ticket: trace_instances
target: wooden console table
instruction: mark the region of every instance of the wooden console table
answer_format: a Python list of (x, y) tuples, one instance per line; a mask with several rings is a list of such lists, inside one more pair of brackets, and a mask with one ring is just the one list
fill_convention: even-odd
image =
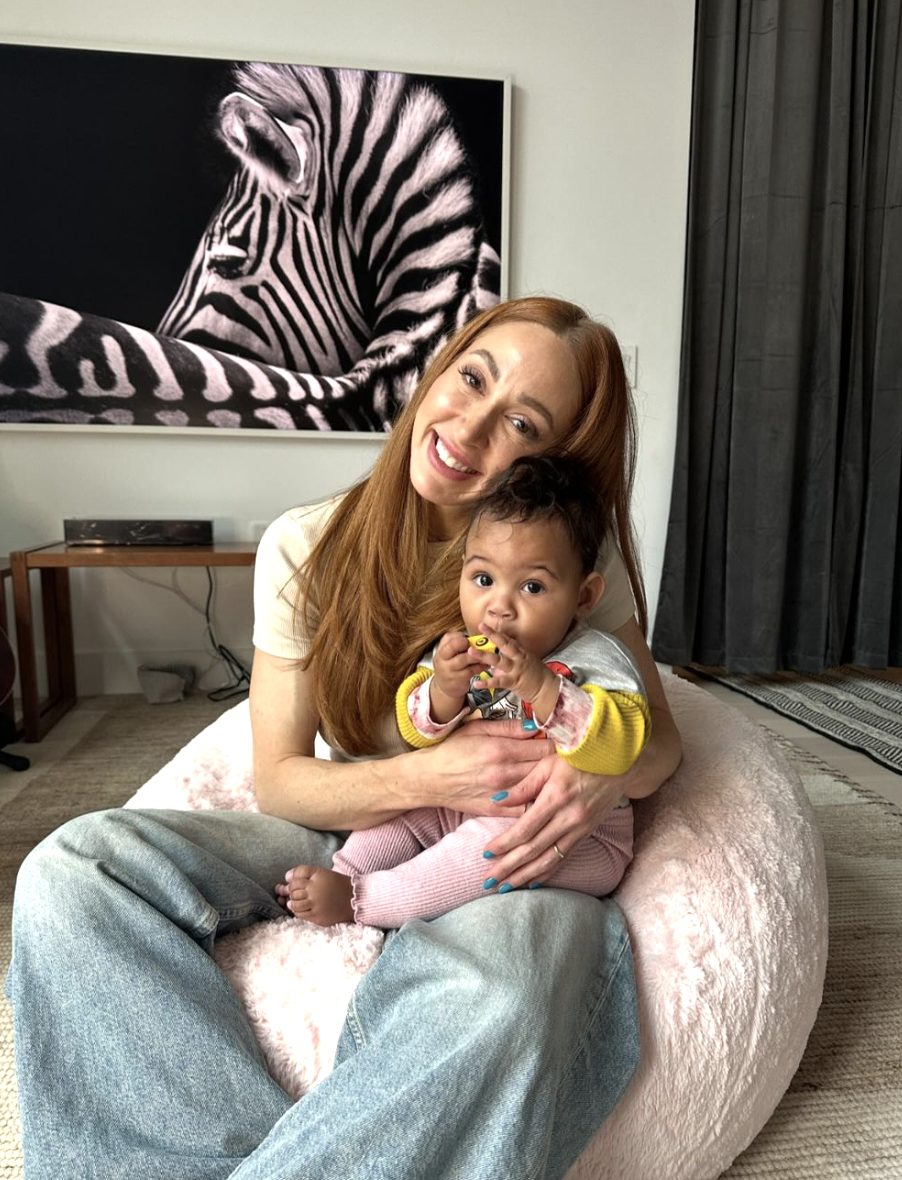
[[(257, 543), (217, 543), (207, 546), (176, 545), (168, 546), (70, 546), (59, 542), (24, 550), (10, 552), (9, 563), (12, 573), (13, 599), (17, 638), (17, 655), (22, 701), (24, 742), (38, 742), (76, 702), (75, 666), (69, 580), (69, 570), (73, 568), (115, 568), (252, 566), (255, 559)], [(40, 569), (42, 611), (44, 626), (48, 696), (42, 701), (39, 695), (33, 607), (29, 573)]]

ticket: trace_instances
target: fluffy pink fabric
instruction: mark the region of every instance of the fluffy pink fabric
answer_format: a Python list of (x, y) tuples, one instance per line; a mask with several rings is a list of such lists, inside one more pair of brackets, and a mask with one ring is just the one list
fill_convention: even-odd
[[(621, 1103), (567, 1176), (573, 1180), (714, 1180), (749, 1143), (771, 1115), (798, 1066), (820, 1003), (827, 953), (827, 898), (822, 846), (810, 805), (798, 779), (763, 733), (734, 710), (673, 676), (664, 682), (684, 743), (684, 764), (653, 798), (636, 806), (635, 858), (615, 895), (630, 925), (637, 971), (643, 1039), (641, 1066)], [(222, 938), (215, 953), (246, 1007), (273, 1074), (292, 1095), (300, 1095), (328, 1071), (349, 995), (380, 951), (380, 932), (352, 926), (324, 930), (288, 917)], [(248, 712), (245, 703), (224, 714), (136, 793), (126, 806), (193, 808), (254, 808)]]
[(241, 998), (268, 1065), (270, 1073), (291, 1096), (299, 1098), (330, 1071), (349, 1000), (360, 978), (376, 960), (382, 948), (383, 932), (369, 927), (337, 926), (323, 929), (288, 916), (271, 923), (260, 923), (219, 940), (214, 956)]

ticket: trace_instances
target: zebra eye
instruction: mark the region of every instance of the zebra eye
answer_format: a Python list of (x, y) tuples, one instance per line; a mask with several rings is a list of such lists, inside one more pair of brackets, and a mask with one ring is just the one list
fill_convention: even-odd
[(247, 251), (229, 243), (219, 243), (210, 247), (207, 253), (207, 261), (210, 269), (222, 277), (237, 277), (245, 273), (248, 256)]

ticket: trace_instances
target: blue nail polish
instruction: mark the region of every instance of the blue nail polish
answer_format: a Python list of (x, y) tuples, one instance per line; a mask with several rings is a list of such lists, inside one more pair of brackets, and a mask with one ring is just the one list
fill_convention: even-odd
[(537, 731), (538, 727), (537, 723), (533, 719), (525, 718), (522, 723), (522, 729), (525, 731)]
[(498, 802), (502, 801), (508, 797), (508, 791), (500, 791), (491, 797), (491, 801)]
[(495, 855), (494, 853), (488, 850), (484, 850), (482, 854), (483, 858), (488, 859), (493, 859)]
[(503, 894), (512, 891), (514, 887), (510, 883), (505, 883), (498, 890), (499, 894)]
[(530, 883), (529, 887), (531, 890), (540, 888), (544, 887), (544, 882), (538, 881)]
[(491, 877), (484, 882), (483, 887), (484, 890), (488, 890), (494, 888), (495, 885), (497, 885), (497, 878)]

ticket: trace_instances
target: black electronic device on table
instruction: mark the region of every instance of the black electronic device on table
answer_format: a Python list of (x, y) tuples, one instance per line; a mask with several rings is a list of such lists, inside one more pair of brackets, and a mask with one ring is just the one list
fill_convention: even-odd
[(212, 522), (208, 520), (80, 519), (66, 519), (64, 523), (64, 540), (67, 545), (90, 546), (111, 545), (146, 546), (213, 545)]

